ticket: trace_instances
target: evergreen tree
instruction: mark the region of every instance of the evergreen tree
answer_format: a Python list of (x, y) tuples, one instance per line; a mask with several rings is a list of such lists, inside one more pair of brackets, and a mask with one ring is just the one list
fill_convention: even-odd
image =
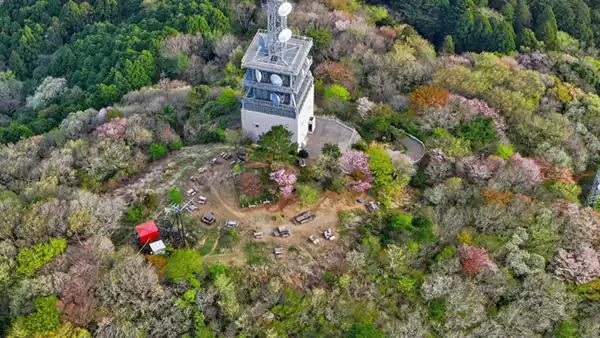
[(535, 50), (538, 46), (538, 42), (536, 38), (535, 33), (531, 30), (527, 28), (525, 28), (519, 35), (519, 40), (518, 38), (520, 49), (520, 50), (526, 52)]
[(566, 32), (575, 37), (576, 37), (576, 27), (580, 19), (575, 17), (575, 11), (574, 13), (571, 3), (575, 0), (557, 0), (553, 7), (553, 11), (555, 15), (558, 26), (561, 30)]
[(476, 52), (481, 52), (490, 49), (490, 43), (493, 31), (491, 24), (488, 18), (479, 12), (475, 17), (473, 26), (472, 37), (469, 50)]
[(442, 53), (447, 54), (454, 54), (455, 52), (455, 48), (454, 41), (451, 35), (447, 35), (444, 39), (444, 41), (441, 49)]
[(61, 13), (61, 20), (68, 32), (73, 33), (79, 31), (83, 26), (83, 19), (82, 14), (78, 5), (72, 0), (71, 0), (63, 5)]
[(545, 47), (549, 50), (558, 50), (557, 30), (554, 29), (551, 22), (547, 22), (538, 29), (537, 37), (544, 42)]
[(526, 28), (530, 28), (532, 23), (532, 17), (529, 6), (526, 0), (517, 0), (514, 16), (514, 24), (513, 22), (515, 32), (520, 33)]
[(550, 6), (546, 6), (543, 10), (536, 18), (536, 34), (539, 38), (538, 32), (547, 28), (543, 27), (549, 22), (550, 29), (556, 33), (558, 31), (558, 27), (556, 19), (554, 12)]
[(543, 41), (547, 49), (552, 50), (558, 49), (558, 43), (557, 39), (558, 27), (554, 13), (551, 7), (548, 5), (536, 19), (536, 29), (535, 33), (538, 40)]
[(506, 20), (510, 22), (514, 22), (515, 18), (515, 2), (508, 2), (507, 4), (502, 7), (500, 11)]
[(494, 22), (493, 29), (491, 50), (502, 53), (508, 53), (512, 52), (516, 50), (515, 35), (513, 28), (507, 21), (502, 21), (498, 23)]
[(454, 40), (455, 38), (455, 48), (457, 53), (461, 53), (470, 50), (470, 36), (473, 29), (474, 21), (473, 15), (471, 11), (472, 10), (468, 10), (462, 15), (461, 19), (457, 23), (453, 35)]

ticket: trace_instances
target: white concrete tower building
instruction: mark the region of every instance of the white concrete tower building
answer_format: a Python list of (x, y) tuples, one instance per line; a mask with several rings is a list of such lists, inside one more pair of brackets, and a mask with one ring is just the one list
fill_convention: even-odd
[(259, 30), (253, 39), (242, 60), (242, 68), (247, 70), (243, 80), (243, 86), (247, 89), (242, 104), (242, 126), (244, 135), (250, 137), (254, 142), (258, 141), (259, 136), (269, 131), (273, 126), (282, 125), (293, 133), (292, 141), (297, 143), (301, 148), (306, 146), (307, 136), (315, 130), (314, 103), (314, 79), (310, 71), (312, 60), (309, 53), (313, 43), (311, 38), (300, 36), (294, 36), (287, 26), (287, 17), (292, 11), (292, 4), (284, 0), (267, 0), (268, 18), (268, 31)]

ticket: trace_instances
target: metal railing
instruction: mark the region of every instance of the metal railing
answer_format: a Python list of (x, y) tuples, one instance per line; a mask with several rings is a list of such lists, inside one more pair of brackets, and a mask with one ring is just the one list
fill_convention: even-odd
[(296, 110), (292, 107), (280, 105), (276, 105), (268, 101), (253, 99), (244, 99), (242, 102), (242, 108), (248, 110), (259, 112), (267, 114), (285, 117), (293, 119), (297, 118), (296, 117)]
[(244, 75), (243, 82), (243, 87), (253, 87), (273, 91), (292, 94), (298, 92), (303, 81), (295, 81), (293, 87), (283, 86), (277, 86), (273, 84), (269, 83), (262, 82), (258, 82), (254, 79), (252, 74), (250, 74), (251, 70)]

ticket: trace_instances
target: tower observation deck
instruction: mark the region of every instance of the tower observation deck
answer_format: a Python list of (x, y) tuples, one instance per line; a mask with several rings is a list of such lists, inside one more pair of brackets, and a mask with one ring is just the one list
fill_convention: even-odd
[(301, 147), (305, 147), (307, 136), (314, 131), (315, 126), (314, 109), (314, 79), (310, 70), (312, 59), (309, 55), (313, 43), (311, 38), (293, 35), (291, 30), (287, 28), (287, 19), (292, 10), (292, 5), (285, 0), (267, 0), (268, 18), (268, 29), (258, 31), (254, 37), (242, 60), (242, 68), (247, 71), (243, 79), (243, 85), (246, 90), (242, 105), (242, 126), (244, 134), (255, 141), (263, 134), (269, 131), (273, 126), (282, 125), (293, 133), (293, 141)]

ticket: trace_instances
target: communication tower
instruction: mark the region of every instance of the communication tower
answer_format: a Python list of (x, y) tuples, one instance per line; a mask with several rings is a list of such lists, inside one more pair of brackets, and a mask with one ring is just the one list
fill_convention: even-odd
[(242, 60), (242, 68), (247, 70), (243, 80), (243, 85), (246, 90), (245, 96), (242, 102), (242, 126), (244, 135), (250, 137), (253, 141), (257, 141), (261, 135), (267, 132), (274, 126), (281, 125), (293, 133), (293, 141), (301, 147), (305, 147), (307, 135), (314, 131), (315, 126), (314, 107), (314, 79), (310, 70), (312, 59), (309, 55), (313, 43), (311, 38), (300, 36), (295, 36), (287, 26), (287, 19), (293, 9), (292, 4), (284, 0), (267, 0), (268, 20), (268, 29), (258, 31), (247, 50)]

